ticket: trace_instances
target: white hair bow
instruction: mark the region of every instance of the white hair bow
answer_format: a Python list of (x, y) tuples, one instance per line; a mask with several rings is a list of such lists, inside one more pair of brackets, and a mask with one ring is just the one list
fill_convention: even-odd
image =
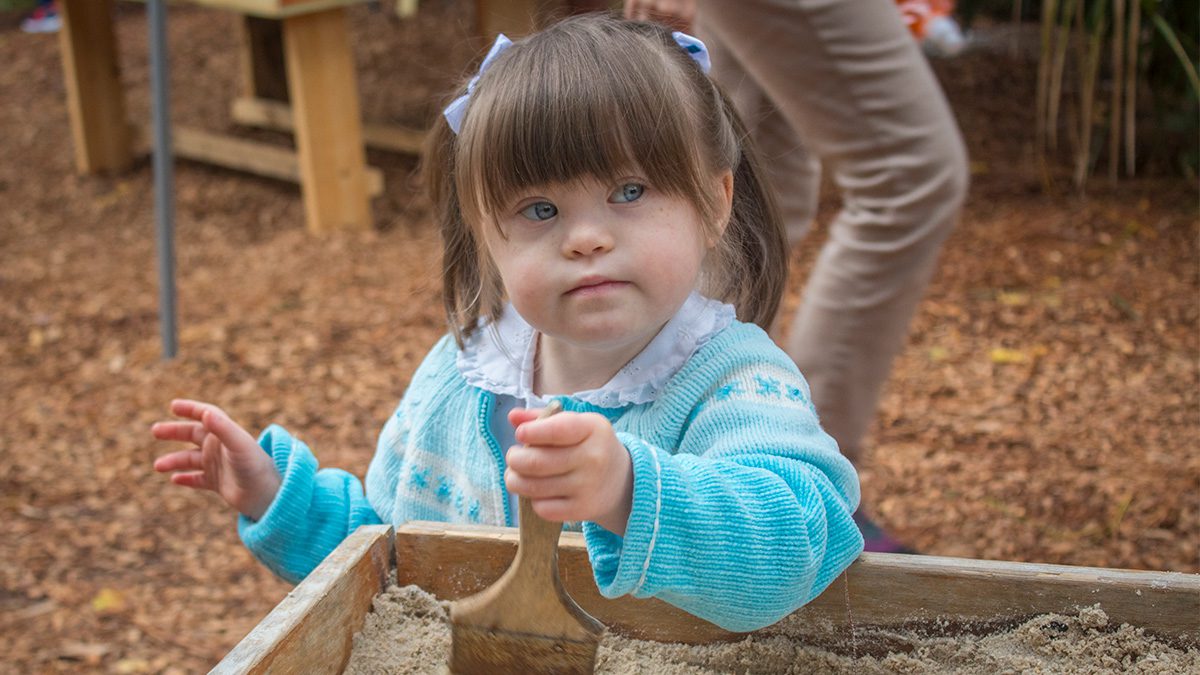
[(697, 62), (705, 74), (710, 73), (711, 65), (709, 53), (705, 45), (702, 41), (695, 37), (680, 31), (673, 31), (672, 36), (677, 44), (688, 53), (691, 58)]
[(443, 114), (449, 125), (456, 135), (460, 132), (463, 119), (469, 99), (482, 75), (495, 59), (513, 44), (502, 32), (496, 39), (480, 66), (478, 73), (469, 81), (466, 93), (453, 101), (444, 109)]

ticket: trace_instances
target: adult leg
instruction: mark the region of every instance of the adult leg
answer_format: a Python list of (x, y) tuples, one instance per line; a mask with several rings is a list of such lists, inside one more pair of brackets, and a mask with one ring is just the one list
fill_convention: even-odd
[(695, 30), (697, 36), (704, 41), (710, 53), (712, 65), (711, 74), (730, 98), (750, 133), (786, 226), (789, 244), (796, 244), (808, 232), (817, 210), (821, 168), (819, 158), (807, 149), (796, 132), (765, 94), (753, 75), (747, 72), (735, 54), (722, 39), (720, 33), (708, 30), (702, 13), (697, 19)]
[(954, 118), (936, 80), (890, 0), (743, 0), (739, 2), (700, 0), (698, 11), (708, 32), (724, 44), (831, 173), (843, 196), (843, 208), (831, 225), (829, 238), (811, 274), (786, 347), (808, 379), (824, 427), (835, 437), (846, 455), (856, 461), (884, 382), (933, 269), (942, 242), (954, 226), (967, 188), (966, 155)]

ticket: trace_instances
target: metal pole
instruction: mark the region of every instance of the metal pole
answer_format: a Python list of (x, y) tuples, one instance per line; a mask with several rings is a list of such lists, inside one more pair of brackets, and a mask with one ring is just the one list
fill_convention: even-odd
[(173, 358), (177, 352), (174, 240), (173, 168), (170, 126), (169, 85), (165, 21), (166, 11), (164, 0), (147, 0), (150, 50), (150, 68), (153, 132), (153, 166), (159, 289), (160, 331), (165, 359)]

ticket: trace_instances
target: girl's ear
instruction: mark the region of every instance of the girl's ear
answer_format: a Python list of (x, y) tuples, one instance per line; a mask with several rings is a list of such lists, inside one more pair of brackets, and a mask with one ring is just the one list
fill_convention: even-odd
[(707, 243), (709, 248), (715, 247), (719, 239), (724, 236), (731, 216), (734, 191), (734, 180), (732, 171), (727, 169), (716, 176), (718, 197), (718, 206), (715, 235)]

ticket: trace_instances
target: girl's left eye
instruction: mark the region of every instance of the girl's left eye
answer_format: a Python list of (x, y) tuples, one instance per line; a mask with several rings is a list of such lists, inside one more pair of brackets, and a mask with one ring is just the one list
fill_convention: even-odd
[(623, 203), (632, 202), (642, 197), (645, 191), (645, 186), (637, 183), (626, 183), (613, 192), (610, 198), (612, 202)]
[(530, 220), (541, 221), (550, 219), (557, 215), (557, 208), (554, 204), (545, 201), (541, 201), (532, 204), (521, 210), (521, 214)]

